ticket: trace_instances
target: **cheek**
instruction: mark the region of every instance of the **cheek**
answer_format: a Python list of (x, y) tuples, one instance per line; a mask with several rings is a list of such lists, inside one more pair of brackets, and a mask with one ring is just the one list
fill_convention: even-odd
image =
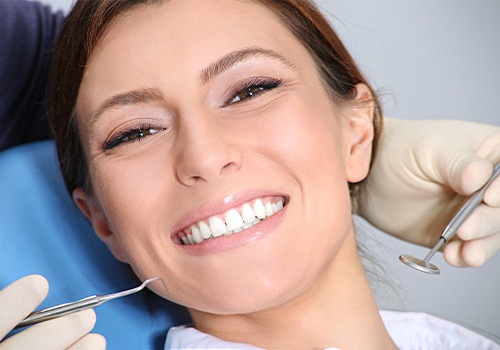
[(292, 256), (294, 268), (284, 267), (281, 271), (279, 265), (273, 266), (275, 270), (270, 276), (279, 276), (284, 280), (294, 281), (301, 285), (296, 279), (313, 279), (318, 271), (333, 258), (352, 227), (350, 199), (344, 165), (345, 153), (345, 127), (342, 122), (343, 116), (325, 99), (314, 100), (313, 96), (310, 100), (298, 99), (279, 106), (268, 115), (268, 124), (261, 128), (262, 141), (260, 151), (277, 157), (275, 164), (280, 166), (273, 174), (285, 173), (284, 179), (290, 179), (293, 191), (287, 219), (290, 231), (294, 238), (281, 245), (282, 251), (277, 255), (283, 257)]
[[(332, 105), (327, 97), (317, 98), (310, 95), (310, 99), (304, 98), (290, 99), (273, 107), (268, 113), (265, 123), (259, 127), (259, 134), (252, 139), (259, 140), (259, 144), (255, 143), (256, 148), (273, 155), (278, 158), (281, 163), (289, 167), (292, 175), (298, 173), (311, 179), (315, 179), (320, 183), (326, 181), (330, 183), (348, 182), (345, 179), (345, 170), (344, 161), (346, 152), (345, 135), (346, 129), (342, 122), (342, 113)], [(324, 177), (325, 173), (331, 175)]]
[(116, 233), (138, 232), (130, 236), (136, 237), (141, 233), (158, 224), (155, 220), (166, 210), (162, 204), (161, 198), (169, 195), (163, 192), (169, 187), (167, 183), (168, 164), (161, 160), (161, 154), (157, 152), (146, 152), (135, 159), (106, 159), (106, 161), (97, 161), (94, 165), (91, 176), (95, 192), (99, 194), (99, 198), (103, 209), (106, 214), (110, 228)]
[[(175, 281), (183, 281), (182, 277), (171, 279), (170, 276), (181, 276), (185, 273), (175, 261), (176, 254), (170, 240), (167, 227), (170, 223), (171, 209), (168, 204), (172, 202), (164, 198), (172, 198), (172, 194), (167, 189), (173, 187), (168, 181), (169, 164), (165, 161), (160, 160), (166, 158), (164, 154), (150, 152), (138, 159), (133, 160), (117, 159), (95, 164), (92, 179), (95, 190), (99, 195), (99, 201), (106, 216), (108, 224), (128, 262), (138, 276), (144, 280), (157, 276), (162, 276), (168, 287), (175, 291), (181, 290), (185, 287), (182, 283), (178, 285)], [(165, 291), (160, 287), (156, 292), (172, 300), (172, 295), (165, 295)]]

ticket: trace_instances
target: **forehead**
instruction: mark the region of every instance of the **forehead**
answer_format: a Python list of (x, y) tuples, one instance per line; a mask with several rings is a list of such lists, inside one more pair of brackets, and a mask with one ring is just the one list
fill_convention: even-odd
[(184, 61), (203, 61), (216, 58), (223, 52), (229, 51), (238, 47), (253, 46), (257, 44), (287, 47), (281, 44), (285, 36), (290, 40), (293, 36), (288, 30), (272, 12), (262, 5), (251, 1), (227, 0), (172, 0), (159, 4), (141, 6), (117, 17), (105, 33), (94, 50), (88, 64), (92, 65), (107, 55), (115, 62), (125, 60), (129, 53), (142, 54), (145, 61), (152, 47), (164, 47), (169, 56), (180, 58)]
[(89, 60), (84, 77), (84, 82), (95, 76), (102, 76), (111, 67), (129, 76), (140, 71), (142, 67), (161, 67), (157, 64), (163, 62), (163, 68), (168, 69), (175, 65), (178, 72), (185, 68), (183, 75), (185, 79), (192, 73), (195, 67), (202, 67), (208, 63), (231, 51), (246, 47), (261, 46), (279, 51), (285, 55), (290, 55), (294, 45), (300, 45), (292, 34), (269, 9), (252, 1), (222, 0), (171, 0), (162, 4), (141, 6), (117, 17), (102, 37)]
[(80, 117), (86, 120), (97, 110), (99, 104), (109, 96), (144, 87), (157, 87), (170, 96), (196, 88), (200, 71), (230, 52), (257, 46), (261, 48), (275, 51), (295, 65), (309, 68), (315, 65), (306, 49), (271, 10), (253, 1), (227, 0), (170, 0), (161, 4), (140, 6), (117, 17), (104, 34), (94, 51), (85, 69), (78, 96), (77, 105)]

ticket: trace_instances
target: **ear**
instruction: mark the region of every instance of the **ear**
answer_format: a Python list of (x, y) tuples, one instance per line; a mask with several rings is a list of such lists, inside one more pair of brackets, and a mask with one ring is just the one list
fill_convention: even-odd
[(72, 199), (81, 212), (91, 221), (93, 228), (98, 237), (106, 244), (108, 248), (115, 257), (126, 264), (128, 261), (115, 234), (110, 228), (107, 219), (100, 206), (96, 203), (95, 199), (85, 193), (85, 191), (79, 187), (74, 189), (72, 195)]
[(369, 170), (372, 153), (372, 145), (374, 134), (373, 120), (374, 112), (374, 105), (372, 93), (366, 84), (357, 84), (356, 89), (357, 93), (354, 102), (352, 106), (348, 107), (347, 115), (349, 119), (349, 136), (348, 155), (346, 165), (346, 172), (347, 178), (350, 183), (354, 183), (362, 181), (367, 175)]

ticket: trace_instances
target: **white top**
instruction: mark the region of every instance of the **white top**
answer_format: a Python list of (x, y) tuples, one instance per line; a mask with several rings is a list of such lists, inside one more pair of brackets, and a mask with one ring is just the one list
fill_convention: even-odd
[[(389, 333), (398, 347), (402, 350), (433, 350), (437, 349), (444, 350), (448, 349), (459, 350), (500, 350), (500, 346), (489, 339), (451, 322), (423, 313), (384, 311), (379, 311)], [(197, 330), (189, 326), (172, 327), (167, 334), (165, 349), (231, 349), (252, 350), (261, 349), (251, 345), (240, 343), (228, 342)], [(339, 350), (333, 346), (324, 350)]]

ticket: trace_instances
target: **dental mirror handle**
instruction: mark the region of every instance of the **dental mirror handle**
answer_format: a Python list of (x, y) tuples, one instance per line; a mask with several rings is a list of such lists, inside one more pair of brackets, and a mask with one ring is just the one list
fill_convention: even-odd
[(424, 261), (429, 261), (436, 252), (449, 240), (455, 235), (458, 229), (467, 218), (478, 205), (482, 202), (485, 193), (490, 184), (500, 175), (500, 161), (495, 167), (492, 175), (486, 184), (472, 195), (469, 198), (456, 214), (447, 226), (443, 232), (439, 240), (434, 247), (424, 259)]

